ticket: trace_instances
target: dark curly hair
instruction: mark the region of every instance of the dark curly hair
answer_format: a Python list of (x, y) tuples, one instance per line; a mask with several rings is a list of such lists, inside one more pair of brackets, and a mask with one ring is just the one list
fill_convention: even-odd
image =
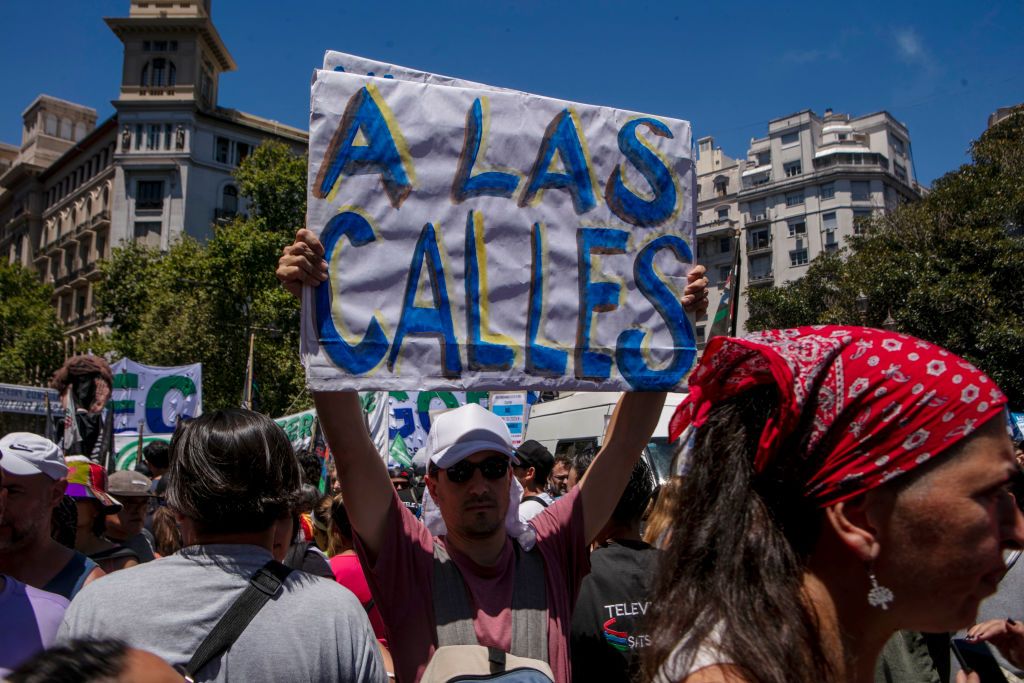
[(117, 640), (74, 640), (67, 644), (42, 651), (23, 663), (4, 680), (14, 683), (51, 683), (57, 681), (64, 683), (95, 683), (118, 680), (123, 669), (128, 648), (124, 642)]
[(167, 492), (168, 505), (193, 521), (201, 533), (242, 533), (266, 530), (277, 520), (289, 514), (295, 509), (301, 493), (302, 475), (297, 458), (284, 431), (268, 417), (252, 411), (234, 408), (207, 413), (180, 426), (171, 441), (171, 459)]

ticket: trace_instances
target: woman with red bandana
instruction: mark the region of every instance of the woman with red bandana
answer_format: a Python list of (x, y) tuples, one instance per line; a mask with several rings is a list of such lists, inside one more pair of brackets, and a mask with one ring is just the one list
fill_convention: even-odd
[(875, 660), (888, 638), (898, 629), (938, 632), (954, 631), (972, 624), (980, 601), (992, 593), (1005, 570), (1002, 553), (1024, 543), (1024, 521), (1008, 489), (1019, 472), (1005, 427), (1005, 397), (992, 381), (970, 363), (935, 345), (904, 335), (863, 328), (828, 326), (756, 333), (743, 339), (719, 337), (711, 340), (690, 381), (690, 396), (675, 414), (669, 431), (679, 442), (683, 487), (651, 607), (652, 646), (645, 650), (644, 680), (696, 683), (872, 682)]

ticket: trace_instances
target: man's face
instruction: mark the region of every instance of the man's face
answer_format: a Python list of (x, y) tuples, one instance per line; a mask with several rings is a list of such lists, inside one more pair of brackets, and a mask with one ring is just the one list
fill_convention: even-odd
[(515, 477), (525, 489), (529, 489), (533, 484), (535, 476), (535, 468), (521, 465), (517, 466), (512, 464), (512, 470)]
[(479, 468), (475, 468), (468, 480), (461, 482), (452, 482), (446, 470), (440, 470), (426, 478), (431, 496), (437, 504), (449, 532), (470, 539), (488, 538), (504, 529), (504, 520), (509, 507), (510, 469), (508, 456), (495, 451), (482, 451), (469, 456), (459, 463), (477, 464), (487, 461), (497, 467), (503, 460), (506, 469), (504, 474), (496, 479), (487, 479)]
[(3, 487), (6, 492), (6, 504), (0, 527), (0, 553), (15, 552), (35, 542), (40, 538), (49, 536), (52, 510), (59, 502), (66, 486), (66, 480), (54, 480), (43, 474), (27, 475), (15, 475), (4, 471), (3, 480)]
[(549, 478), (550, 482), (550, 487), (553, 495), (560, 496), (566, 494), (568, 491), (569, 465), (563, 462), (556, 462)]
[(995, 592), (998, 583), (1005, 573), (1003, 552), (1024, 544), (1024, 520), (1009, 489), (1014, 477), (1019, 475), (1011, 444), (999, 419), (992, 419), (963, 445), (963, 450), (938, 465), (892, 497), (879, 517), (880, 555), (873, 565), (880, 583), (889, 587), (897, 597), (894, 606), (903, 614), (907, 628), (931, 632), (954, 631), (974, 623), (980, 601)]
[(128, 496), (122, 495), (117, 497), (118, 501), (122, 503), (122, 510), (116, 514), (106, 515), (106, 526), (108, 534), (113, 538), (120, 540), (125, 540), (141, 532), (144, 524), (149, 498), (142, 496)]

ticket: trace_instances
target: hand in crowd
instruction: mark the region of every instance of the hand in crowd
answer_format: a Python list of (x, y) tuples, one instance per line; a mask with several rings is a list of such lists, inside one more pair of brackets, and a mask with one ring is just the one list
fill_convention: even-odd
[[(297, 297), (301, 297), (301, 290), (303, 285), (317, 286), (327, 279), (327, 264), (324, 258), (324, 247), (312, 231), (304, 228), (298, 231), (294, 242), (284, 248), (276, 270), (276, 276), (288, 291)], [(702, 265), (695, 265), (689, 273), (681, 301), (685, 310), (698, 316), (705, 314), (708, 307), (708, 292), (709, 280), (706, 276), (706, 268)]]
[(1008, 618), (987, 621), (977, 624), (968, 630), (967, 637), (969, 641), (992, 643), (1009, 662), (1018, 667), (1024, 666), (1024, 624)]

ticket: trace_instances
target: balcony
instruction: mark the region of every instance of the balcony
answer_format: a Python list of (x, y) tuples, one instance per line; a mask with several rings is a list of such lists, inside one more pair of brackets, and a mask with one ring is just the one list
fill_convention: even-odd
[(759, 286), (770, 285), (774, 280), (774, 275), (772, 271), (768, 271), (770, 272), (757, 274), (751, 273), (748, 277), (748, 284), (751, 286)]
[(761, 213), (757, 214), (746, 214), (746, 225), (749, 226), (755, 225), (763, 223), (767, 223), (771, 220), (767, 213)]
[(110, 209), (99, 212), (90, 219), (89, 224), (89, 229), (95, 229), (109, 223), (110, 221)]
[(731, 219), (716, 219), (703, 223), (697, 225), (698, 234), (702, 236), (707, 236), (717, 234), (734, 234), (738, 221)]
[(770, 253), (772, 250), (773, 239), (770, 235), (766, 238), (749, 239), (747, 243), (747, 251), (748, 255), (752, 255), (764, 253)]
[(238, 215), (237, 211), (222, 209), (214, 209), (214, 223), (221, 225), (229, 223)]

